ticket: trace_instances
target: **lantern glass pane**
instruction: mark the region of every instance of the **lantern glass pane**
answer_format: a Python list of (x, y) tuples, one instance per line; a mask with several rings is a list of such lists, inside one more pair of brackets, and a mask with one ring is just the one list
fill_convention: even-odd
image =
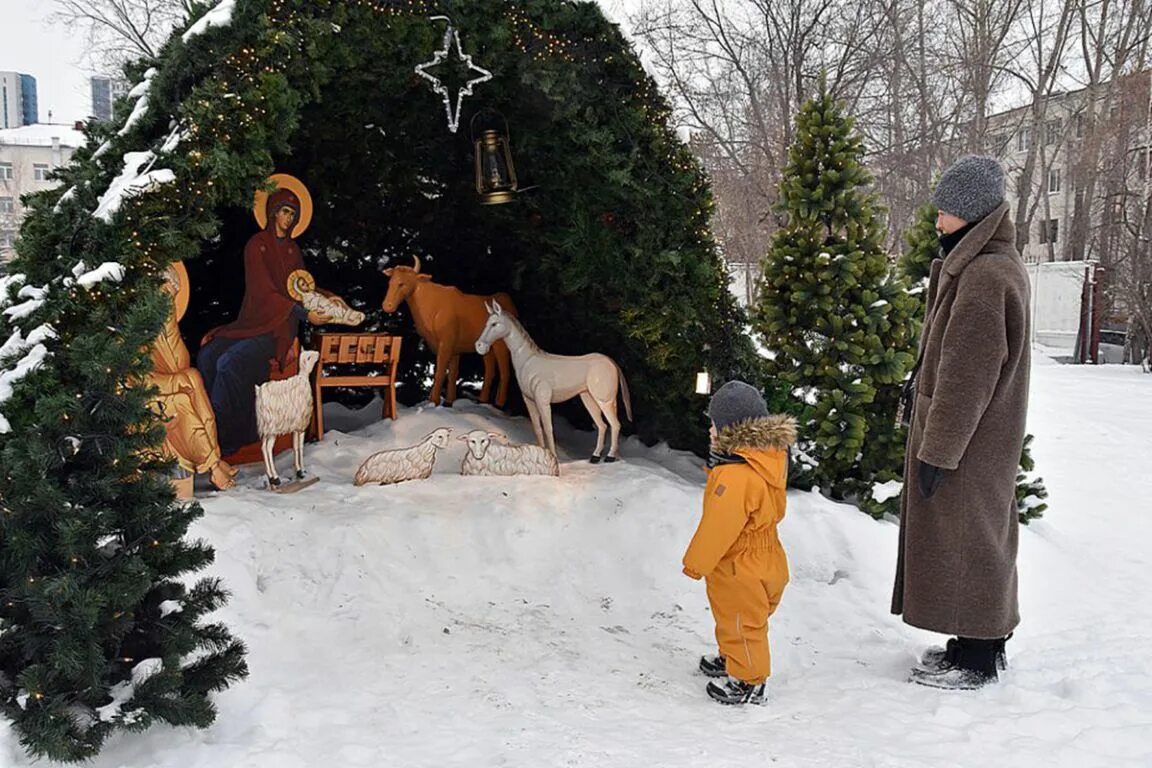
[(488, 190), (496, 190), (507, 189), (510, 185), (510, 181), (507, 162), (504, 153), (504, 145), (501, 140), (494, 145), (484, 145), (483, 170), (483, 185)]

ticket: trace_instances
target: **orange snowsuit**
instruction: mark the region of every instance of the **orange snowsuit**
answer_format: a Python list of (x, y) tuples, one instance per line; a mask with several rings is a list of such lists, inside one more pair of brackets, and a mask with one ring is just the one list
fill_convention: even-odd
[(716, 627), (715, 636), (729, 676), (755, 685), (765, 681), (771, 671), (767, 627), (769, 617), (775, 612), (789, 578), (787, 558), (777, 535), (777, 526), (786, 513), (787, 447), (795, 441), (796, 423), (790, 416), (771, 416), (729, 426), (720, 431), (714, 447), (718, 453), (738, 457), (737, 463), (722, 463), (710, 471), (705, 492), (702, 519), (683, 559), (684, 572), (692, 578), (704, 577)]

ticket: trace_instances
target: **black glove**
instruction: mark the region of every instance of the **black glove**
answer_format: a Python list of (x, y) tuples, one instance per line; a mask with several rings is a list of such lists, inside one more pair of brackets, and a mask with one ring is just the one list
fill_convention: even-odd
[(923, 462), (918, 462), (918, 480), (920, 491), (925, 498), (930, 498), (935, 494), (945, 477), (946, 470)]

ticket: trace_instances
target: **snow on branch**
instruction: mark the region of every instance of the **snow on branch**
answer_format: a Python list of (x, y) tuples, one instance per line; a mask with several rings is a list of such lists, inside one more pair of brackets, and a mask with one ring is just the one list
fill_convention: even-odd
[(5, 343), (0, 348), (0, 360), (15, 354), (22, 353), (28, 348), (42, 343), (48, 340), (56, 338), (56, 331), (49, 325), (41, 325), (32, 331), (25, 340), (20, 330), (16, 329)]
[(9, 276), (0, 277), (0, 308), (8, 306), (11, 302), (9, 295), (10, 289), (16, 286), (22, 286), (26, 281), (26, 275), (17, 273)]
[(59, 213), (62, 211), (63, 205), (74, 198), (76, 193), (76, 187), (72, 186), (63, 194), (54, 207), (54, 213)]
[(134, 713), (122, 714), (122, 708), (133, 699), (137, 687), (153, 676), (161, 672), (163, 668), (163, 661), (158, 658), (149, 658), (140, 662), (132, 669), (131, 680), (121, 682), (109, 688), (109, 694), (112, 698), (112, 702), (96, 709), (96, 716), (100, 721), (109, 722), (116, 720), (124, 721), (134, 717)]
[[(14, 385), (19, 381), (40, 367), (49, 353), (46, 347), (42, 344), (36, 344), (17, 364), (13, 369), (0, 372), (0, 404), (4, 403), (12, 396)], [(10, 422), (0, 413), (0, 434), (8, 434), (11, 430)]]
[(76, 283), (88, 289), (101, 282), (105, 281), (118, 282), (122, 281), (126, 271), (122, 264), (115, 262), (104, 262), (93, 270), (77, 275)]
[(12, 321), (23, 319), (37, 310), (44, 304), (44, 300), (39, 298), (32, 298), (20, 304), (9, 307), (3, 310), (3, 314)]
[(150, 152), (129, 152), (125, 154), (123, 171), (112, 183), (109, 188), (100, 198), (94, 217), (110, 223), (114, 215), (126, 199), (154, 189), (161, 185), (174, 182), (176, 177), (173, 171), (167, 169), (150, 170), (156, 159), (155, 153)]
[(162, 601), (159, 605), (160, 615), (163, 618), (174, 613), (180, 613), (183, 611), (184, 607), (182, 602), (175, 600)]
[(209, 11), (187, 30), (182, 36), (183, 43), (188, 43), (191, 39), (204, 33), (213, 27), (220, 27), (227, 26), (231, 23), (235, 5), (235, 0), (221, 0), (213, 9)]
[(158, 72), (153, 67), (145, 73), (143, 81), (135, 86), (129, 93), (127, 97), (136, 99), (132, 112), (122, 128), (118, 131), (118, 135), (122, 137), (126, 135), (137, 126), (147, 113), (152, 80)]

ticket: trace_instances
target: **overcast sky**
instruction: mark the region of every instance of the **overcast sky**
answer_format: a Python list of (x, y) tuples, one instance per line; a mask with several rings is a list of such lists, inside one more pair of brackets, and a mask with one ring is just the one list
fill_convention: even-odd
[(0, 0), (0, 70), (29, 74), (36, 78), (39, 101), (39, 117), (42, 122), (48, 122), (51, 110), (51, 122), (68, 123), (85, 119), (90, 111), (89, 72), (82, 67), (86, 44), (82, 35), (70, 35), (64, 27), (48, 25), (46, 18), (52, 7), (50, 0)]
[[(85, 119), (91, 111), (89, 77), (93, 74), (85, 64), (85, 39), (83, 34), (71, 34), (67, 28), (49, 23), (47, 19), (53, 7), (51, 0), (0, 0), (0, 71), (14, 71), (29, 74), (37, 79), (40, 121), (66, 124)], [(638, 0), (598, 0), (611, 19), (620, 21), (624, 9), (634, 5)]]

